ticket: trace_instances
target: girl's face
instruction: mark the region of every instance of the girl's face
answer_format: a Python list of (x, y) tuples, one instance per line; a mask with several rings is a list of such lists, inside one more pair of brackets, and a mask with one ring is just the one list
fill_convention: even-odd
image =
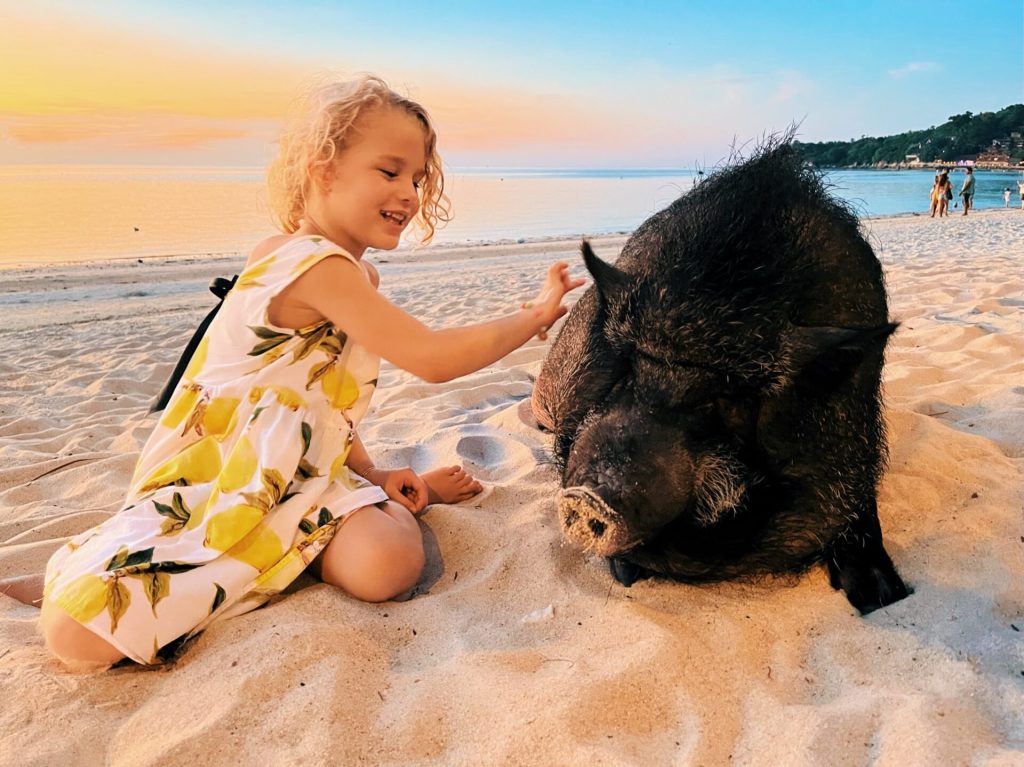
[(419, 209), (419, 184), (425, 173), (426, 155), (424, 126), (412, 115), (399, 109), (381, 107), (362, 114), (353, 126), (353, 139), (322, 175), (317, 223), (327, 229), (324, 234), (358, 257), (369, 247), (385, 250), (396, 248), (400, 237)]

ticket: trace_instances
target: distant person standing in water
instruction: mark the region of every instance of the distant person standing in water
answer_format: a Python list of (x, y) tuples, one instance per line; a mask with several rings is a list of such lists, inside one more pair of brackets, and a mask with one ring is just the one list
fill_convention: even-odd
[(963, 198), (964, 204), (963, 216), (967, 216), (969, 211), (972, 207), (972, 203), (975, 190), (975, 180), (972, 168), (968, 167), (966, 170), (966, 176), (959, 195)]
[(1011, 189), (1009, 187), (1005, 187), (1003, 194), (1004, 202), (1004, 208), (1010, 208)]

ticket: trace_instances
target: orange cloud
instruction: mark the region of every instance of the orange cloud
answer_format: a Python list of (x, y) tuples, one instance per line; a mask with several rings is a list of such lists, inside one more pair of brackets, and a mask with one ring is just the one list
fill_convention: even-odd
[(264, 56), (219, 53), (183, 42), (142, 35), (87, 20), (42, 19), (28, 11), (8, 10), (8, 17), (0, 28), (0, 71), (6, 72), (0, 95), (0, 112), (28, 115), (112, 115), (128, 113), (162, 113), (214, 118), (264, 118), (277, 115), (284, 109), (300, 68), (295, 62)]

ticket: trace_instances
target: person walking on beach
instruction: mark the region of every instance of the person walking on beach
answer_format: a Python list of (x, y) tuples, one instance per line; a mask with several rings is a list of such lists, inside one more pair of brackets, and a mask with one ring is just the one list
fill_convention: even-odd
[(963, 200), (964, 204), (963, 216), (967, 216), (969, 211), (972, 207), (972, 203), (975, 190), (975, 180), (972, 167), (966, 168), (966, 176), (962, 187), (959, 193)]
[(931, 190), (930, 199), (930, 216), (934, 218), (939, 207), (940, 189), (940, 174), (936, 173)]
[(199, 345), (138, 460), (123, 509), (99, 525), (75, 537), (53, 555), (46, 568), (40, 625), (49, 651), (68, 664), (109, 665), (125, 657), (141, 664), (157, 664), (182, 641), (216, 622), (257, 608), (307, 570), (356, 599), (377, 603), (406, 593), (418, 582), (424, 565), (424, 545), (415, 515), (431, 502), (457, 503), (479, 493), (481, 485), (459, 467), (444, 467), (420, 476), (410, 468), (377, 468), (356, 430), (377, 384), (380, 357), (430, 382), (442, 382), (477, 371), (545, 332), (567, 311), (562, 297), (584, 282), (570, 277), (566, 263), (553, 263), (536, 298), (494, 321), (433, 331), (378, 293), (378, 273), (363, 257), (368, 248), (391, 250), (414, 219), (428, 241), (438, 223), (450, 219), (433, 124), (422, 106), (393, 92), (381, 79), (370, 75), (314, 89), (302, 117), (284, 135), (269, 177), (272, 205), (282, 231), (258, 244)]
[(1022, 179), (1017, 182), (1021, 204), (1021, 210), (1024, 210), (1024, 179)]
[(938, 214), (940, 218), (947, 215), (949, 202), (952, 198), (952, 187), (947, 170), (943, 170), (939, 175), (938, 190)]

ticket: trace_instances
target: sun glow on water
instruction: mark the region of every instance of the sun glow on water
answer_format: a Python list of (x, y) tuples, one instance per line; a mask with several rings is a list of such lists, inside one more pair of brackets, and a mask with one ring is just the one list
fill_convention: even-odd
[[(0, 167), (0, 264), (156, 256), (247, 253), (257, 242), (274, 231), (266, 200), (263, 170), (251, 168), (109, 168), (90, 166), (43, 168)], [(441, 247), (486, 242), (630, 232), (646, 218), (692, 188), (700, 175), (694, 170), (580, 170), (467, 169), (448, 173), (448, 192), (454, 204), (455, 220), (437, 232), (433, 245)], [(930, 171), (860, 171), (830, 172), (833, 193), (851, 203), (860, 215), (894, 215), (926, 212), (932, 175)], [(1003, 207), (1003, 188), (1016, 189), (1016, 173), (978, 172), (976, 208)], [(962, 183), (961, 174), (954, 174), (955, 189)]]

